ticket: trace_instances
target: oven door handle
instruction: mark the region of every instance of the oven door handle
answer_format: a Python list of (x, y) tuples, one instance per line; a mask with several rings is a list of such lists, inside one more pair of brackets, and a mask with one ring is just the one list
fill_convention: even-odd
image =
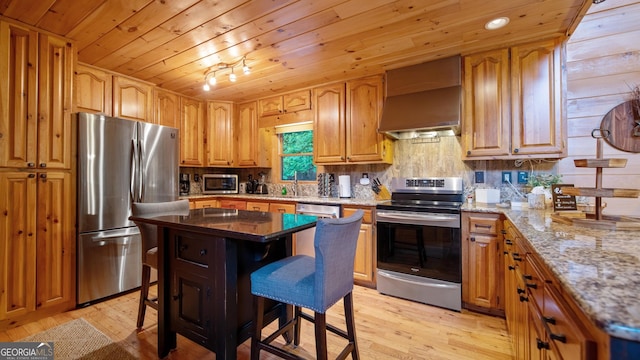
[(296, 212), (296, 214), (304, 215), (315, 216), (319, 218), (334, 218), (332, 219), (339, 218), (335, 215), (337, 214), (318, 213), (314, 212), (304, 211), (302, 212)]
[(424, 221), (450, 221), (456, 219), (457, 215), (449, 215), (451, 216), (443, 215), (435, 215), (413, 214), (406, 213), (402, 214), (390, 214), (386, 213), (382, 214), (380, 213), (376, 213), (377, 221), (390, 220), (398, 220), (405, 221), (409, 220)]

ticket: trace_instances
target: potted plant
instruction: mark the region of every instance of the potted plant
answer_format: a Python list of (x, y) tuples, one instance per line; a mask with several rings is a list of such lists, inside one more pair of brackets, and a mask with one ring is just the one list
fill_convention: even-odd
[(530, 192), (527, 196), (529, 205), (530, 208), (539, 209), (543, 209), (552, 202), (551, 186), (560, 183), (562, 175), (551, 174), (547, 173), (542, 173), (538, 174), (529, 174), (527, 185), (531, 188)]

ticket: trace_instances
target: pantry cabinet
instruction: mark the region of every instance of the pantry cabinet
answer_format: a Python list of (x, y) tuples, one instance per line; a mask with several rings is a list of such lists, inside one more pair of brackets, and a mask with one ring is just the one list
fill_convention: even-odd
[(78, 112), (97, 113), (104, 114), (108, 116), (112, 116), (112, 93), (113, 77), (111, 73), (84, 64), (78, 63), (76, 67), (75, 75), (74, 79), (75, 83), (74, 94), (75, 92), (75, 107)]
[(72, 185), (73, 181), (70, 171), (37, 171), (0, 172), (0, 208), (1, 214), (0, 225), (0, 289), (0, 328), (19, 325), (38, 316), (33, 314), (41, 313), (45, 315), (70, 309), (75, 306), (75, 245), (74, 226), (75, 192)]
[(113, 116), (119, 118), (137, 121), (143, 121), (153, 123), (153, 89), (152, 85), (144, 82), (123, 76), (118, 75), (113, 77)]
[(204, 105), (202, 101), (185, 97), (180, 97), (180, 166), (187, 166), (200, 167), (204, 166), (204, 144), (205, 128)]
[(393, 142), (377, 131), (382, 110), (383, 94), (383, 81), (381, 76), (373, 76), (341, 83), (333, 84), (314, 89), (314, 162), (320, 164), (375, 163), (391, 163), (393, 155), (392, 148)]
[(567, 155), (566, 138), (566, 72), (564, 64), (566, 60), (564, 43), (559, 39), (550, 39), (467, 56), (464, 59), (464, 117), (462, 136), (463, 148), (463, 159), (561, 158)]
[(233, 103), (227, 102), (207, 102), (207, 135), (206, 139), (207, 147), (207, 162), (208, 166), (225, 167), (229, 167), (234, 166), (234, 156), (233, 117)]
[(259, 100), (259, 116), (261, 117), (277, 115), (311, 109), (311, 95), (309, 90), (302, 90), (282, 95), (271, 97)]
[(154, 114), (153, 121), (155, 124), (177, 128), (180, 129), (180, 96), (174, 93), (164, 90), (156, 88), (154, 91)]
[(19, 168), (30, 168), (71, 169), (72, 133), (72, 98), (71, 87), (74, 58), (73, 46), (66, 40), (45, 34), (41, 34), (29, 28), (6, 22), (0, 22), (0, 37), (3, 56), (0, 60), (0, 97), (3, 105), (0, 109), (0, 167)]

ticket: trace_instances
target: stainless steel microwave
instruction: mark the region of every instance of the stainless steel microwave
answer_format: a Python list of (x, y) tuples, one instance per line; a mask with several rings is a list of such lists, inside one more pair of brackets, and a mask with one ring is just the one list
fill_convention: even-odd
[(238, 175), (230, 174), (204, 174), (202, 177), (203, 184), (202, 193), (205, 194), (235, 194), (239, 192)]

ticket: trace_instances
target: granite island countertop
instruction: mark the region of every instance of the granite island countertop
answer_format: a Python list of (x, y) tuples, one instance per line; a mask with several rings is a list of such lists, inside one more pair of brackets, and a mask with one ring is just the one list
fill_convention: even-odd
[(617, 231), (593, 229), (553, 222), (550, 216), (551, 210), (538, 210), (501, 208), (486, 206), (464, 205), (462, 211), (473, 211), (503, 213), (516, 227), (527, 240), (549, 269), (584, 312), (596, 325), (611, 336), (633, 341), (640, 341), (640, 231)]

